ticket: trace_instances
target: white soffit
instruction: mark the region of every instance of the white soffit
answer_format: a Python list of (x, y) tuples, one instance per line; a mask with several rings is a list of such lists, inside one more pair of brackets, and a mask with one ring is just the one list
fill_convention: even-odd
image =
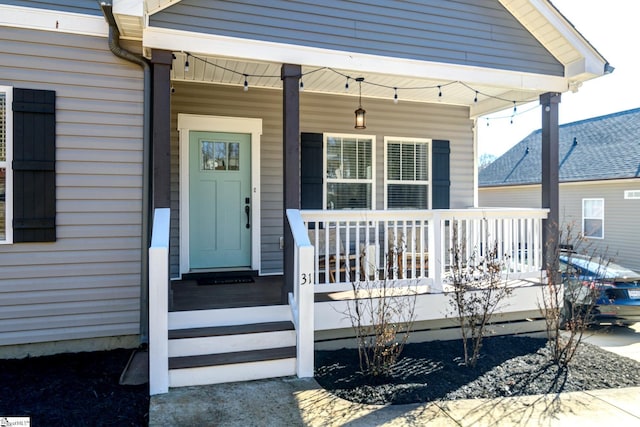
[(585, 81), (605, 74), (605, 59), (548, 0), (499, 0), (502, 5), (559, 61), (565, 66), (566, 78), (578, 81)]
[(144, 1), (145, 5), (145, 9), (148, 15), (156, 13), (166, 8), (174, 5), (180, 2), (180, 0), (135, 0), (140, 2)]
[(144, 25), (144, 0), (113, 0), (112, 4), (113, 7), (112, 11), (122, 38), (139, 40), (141, 39)]

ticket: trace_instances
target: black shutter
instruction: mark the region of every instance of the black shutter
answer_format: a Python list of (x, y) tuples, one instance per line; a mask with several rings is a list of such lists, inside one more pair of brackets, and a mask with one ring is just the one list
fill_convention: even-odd
[(301, 209), (323, 209), (322, 203), (323, 197), (323, 134), (311, 133), (301, 133)]
[(432, 178), (433, 182), (432, 205), (433, 209), (450, 209), (450, 145), (449, 141), (443, 140), (432, 140)]
[(55, 220), (56, 208), (55, 181), (55, 140), (56, 136), (55, 103), (55, 91), (20, 89), (13, 89), (13, 174), (14, 184), (13, 201), (14, 205), (13, 222), (13, 242), (48, 242), (56, 240)]

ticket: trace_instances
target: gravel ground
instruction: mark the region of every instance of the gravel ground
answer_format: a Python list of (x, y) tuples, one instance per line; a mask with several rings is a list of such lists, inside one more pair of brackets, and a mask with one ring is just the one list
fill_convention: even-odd
[(111, 351), (69, 354), (14, 360), (0, 360), (0, 416), (30, 416), (32, 426), (143, 426), (147, 425), (149, 403), (148, 386), (119, 386), (119, 379), (133, 351), (120, 349)]
[(347, 349), (316, 352), (316, 380), (327, 390), (340, 397), (353, 402), (371, 404), (402, 404), (444, 400), (500, 397), (624, 387), (640, 386), (640, 362), (611, 353), (591, 344), (582, 343), (568, 370), (562, 370), (552, 363), (550, 350), (546, 347), (546, 339), (515, 336), (486, 337), (476, 368), (468, 368), (462, 365), (462, 344), (460, 340), (448, 341), (437, 341), (406, 345), (400, 359), (388, 377), (372, 379), (359, 372), (357, 349)]

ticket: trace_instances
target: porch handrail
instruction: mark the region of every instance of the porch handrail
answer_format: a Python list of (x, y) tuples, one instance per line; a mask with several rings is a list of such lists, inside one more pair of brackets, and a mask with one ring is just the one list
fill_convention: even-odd
[(314, 289), (314, 248), (309, 239), (306, 226), (298, 210), (288, 208), (286, 212), (290, 228), (293, 236), (294, 257), (293, 292), (289, 294), (289, 303), (292, 313), (292, 317), (296, 332), (297, 344), (297, 353), (296, 366), (297, 376), (301, 378), (314, 376), (314, 300), (315, 296)]
[[(510, 208), (468, 208), (463, 209), (415, 210), (304, 210), (299, 213), (305, 225), (302, 231), (307, 233), (313, 238), (316, 251), (314, 261), (316, 292), (329, 292), (349, 289), (348, 282), (365, 278), (417, 279), (421, 282), (441, 290), (443, 277), (450, 262), (451, 250), (457, 242), (453, 241), (455, 235), (459, 239), (464, 238), (466, 255), (470, 256), (474, 249), (484, 253), (493, 242), (499, 242), (499, 255), (509, 259), (509, 274), (513, 279), (539, 273), (541, 268), (541, 223), (548, 213), (548, 209)], [(371, 277), (367, 270), (371, 259), (375, 259), (376, 266)]]
[(169, 250), (170, 208), (159, 208), (154, 210), (151, 244), (149, 250), (149, 324), (151, 325), (149, 333), (149, 381), (150, 395), (168, 393), (169, 383), (168, 350), (168, 305), (169, 283)]

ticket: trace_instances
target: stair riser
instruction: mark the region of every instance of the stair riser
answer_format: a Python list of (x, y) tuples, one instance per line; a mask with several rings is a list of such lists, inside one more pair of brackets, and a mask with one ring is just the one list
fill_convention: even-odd
[(214, 384), (272, 378), (295, 375), (296, 371), (296, 358), (283, 359), (228, 365), (182, 369), (174, 369), (169, 371), (169, 387), (178, 387), (202, 385)]
[(238, 325), (257, 323), (285, 321), (292, 321), (291, 312), (288, 305), (274, 306), (250, 307), (223, 309), (170, 312), (168, 320), (168, 326), (170, 330), (207, 327)]
[(169, 341), (169, 357), (175, 357), (224, 353), (265, 349), (294, 346), (296, 345), (296, 336), (294, 330), (283, 331), (211, 337), (192, 338), (178, 339)]

